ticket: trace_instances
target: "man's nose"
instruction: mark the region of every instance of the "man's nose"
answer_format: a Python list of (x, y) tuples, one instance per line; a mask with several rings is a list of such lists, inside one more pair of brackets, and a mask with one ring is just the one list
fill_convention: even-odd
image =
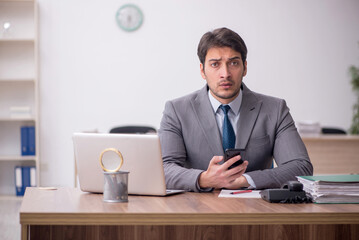
[(227, 79), (229, 76), (230, 78), (231, 72), (230, 74), (229, 66), (227, 64), (223, 64), (221, 68), (220, 74), (222, 75), (219, 77)]

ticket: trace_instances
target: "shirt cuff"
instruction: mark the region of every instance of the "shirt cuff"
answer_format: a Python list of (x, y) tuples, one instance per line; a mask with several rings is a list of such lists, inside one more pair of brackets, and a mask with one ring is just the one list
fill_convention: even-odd
[(244, 176), (249, 184), (250, 186), (249, 185), (248, 189), (255, 189), (256, 187), (256, 186), (253, 180), (249, 175), (245, 174), (241, 175)]

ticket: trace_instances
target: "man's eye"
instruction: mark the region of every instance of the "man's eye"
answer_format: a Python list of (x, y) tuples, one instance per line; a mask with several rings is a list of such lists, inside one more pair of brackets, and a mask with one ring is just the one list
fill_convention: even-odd
[(237, 61), (233, 61), (230, 63), (232, 66), (236, 66), (239, 65), (239, 62)]
[(219, 64), (216, 62), (212, 63), (211, 64), (212, 67), (217, 67)]

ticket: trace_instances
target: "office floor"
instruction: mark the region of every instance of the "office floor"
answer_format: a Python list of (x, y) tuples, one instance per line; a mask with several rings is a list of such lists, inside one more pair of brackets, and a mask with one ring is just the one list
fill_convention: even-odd
[(9, 196), (0, 196), (0, 239), (3, 240), (18, 240), (21, 238), (20, 229), (21, 231), (21, 226), (19, 222), (19, 212), (22, 200), (22, 198), (21, 197)]

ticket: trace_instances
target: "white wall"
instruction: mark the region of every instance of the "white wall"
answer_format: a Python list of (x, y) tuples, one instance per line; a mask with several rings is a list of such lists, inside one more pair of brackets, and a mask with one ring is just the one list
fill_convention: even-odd
[[(350, 128), (354, 98), (347, 69), (352, 64), (359, 65), (359, 1), (355, 0), (271, 0), (265, 1), (231, 0), (222, 1), (208, 0), (139, 0), (135, 1), (95, 0), (64, 0), (60, 1), (38, 0), (40, 16), (40, 50), (41, 152), (41, 184), (45, 186), (72, 186), (74, 169), (72, 139), (72, 132), (97, 129), (105, 133), (113, 126), (127, 124), (147, 124), (159, 127), (165, 101), (189, 93), (202, 87), (205, 82), (200, 76), (196, 50), (199, 39), (207, 31), (224, 26), (231, 28), (242, 36), (248, 46), (248, 73), (244, 81), (252, 90), (286, 99), (295, 120), (317, 120), (323, 125)], [(131, 33), (124, 32), (116, 25), (115, 14), (118, 8), (126, 2), (136, 3), (144, 12), (144, 23), (138, 31)]]

